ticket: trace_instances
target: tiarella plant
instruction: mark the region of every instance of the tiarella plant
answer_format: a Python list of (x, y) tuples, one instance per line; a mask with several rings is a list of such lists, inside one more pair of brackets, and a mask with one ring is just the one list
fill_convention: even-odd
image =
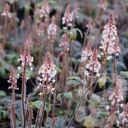
[[(127, 84), (128, 72), (124, 72), (127, 70), (127, 51), (125, 47), (127, 47), (127, 25), (127, 6), (126, 1), (120, 0), (113, 1), (101, 0), (96, 1), (90, 0), (73, 2), (75, 1), (49, 0), (34, 0), (30, 2), (29, 0), (6, 0), (8, 1), (1, 0), (0, 7), (0, 76), (5, 76), (4, 79), (8, 78), (9, 86), (8, 88), (11, 93), (11, 98), (2, 91), (0, 91), (0, 127), (2, 128), (4, 123), (9, 125), (13, 128), (71, 128), (79, 128), (83, 127), (92, 128), (112, 128), (117, 126), (123, 128), (128, 128), (128, 105), (126, 97), (127, 93)], [(4, 120), (9, 116), (9, 120)], [(23, 15), (19, 14), (23, 11)], [(2, 79), (1, 84), (4, 84)]]

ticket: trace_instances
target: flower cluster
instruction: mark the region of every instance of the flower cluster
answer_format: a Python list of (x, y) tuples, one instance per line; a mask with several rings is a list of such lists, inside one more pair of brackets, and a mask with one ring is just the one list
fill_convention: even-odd
[(88, 43), (87, 47), (83, 50), (81, 58), (81, 62), (86, 62), (84, 61), (90, 60), (91, 56), (92, 58), (92, 55), (91, 44), (92, 46), (91, 42), (88, 42)]
[(8, 82), (11, 83), (11, 86), (9, 86), (9, 89), (13, 89), (18, 90), (17, 85), (17, 78), (13, 67), (11, 67), (10, 72), (10, 74)]
[(40, 16), (41, 18), (46, 17), (47, 18), (50, 12), (49, 3), (48, 5), (47, 0), (44, 0), (43, 4), (40, 10)]
[(6, 2), (3, 12), (2, 11), (1, 16), (8, 16), (6, 17), (11, 18), (11, 13), (9, 11), (10, 8), (8, 4)]
[(3, 53), (3, 46), (0, 42), (0, 54)]
[(122, 85), (122, 79), (120, 78), (118, 78), (116, 82), (116, 86), (115, 86), (114, 90), (110, 96), (109, 99), (109, 100), (113, 101), (111, 102), (113, 106), (115, 102), (116, 99), (118, 103), (119, 102), (123, 100), (124, 98), (123, 99)]
[(45, 57), (43, 65), (41, 66), (38, 72), (38, 74), (41, 76), (37, 78), (39, 81), (39, 85), (40, 85), (44, 84), (42, 83), (47, 81), (50, 82), (52, 80), (53, 83), (55, 81), (53, 79), (57, 72), (55, 68), (56, 67), (52, 59), (50, 52), (49, 51), (46, 53), (46, 57)]
[(59, 46), (63, 48), (64, 51), (69, 51), (69, 46), (67, 34), (64, 33), (62, 36), (62, 41), (60, 45)]
[[(62, 24), (66, 25), (66, 27), (71, 26), (72, 26), (73, 19), (74, 21), (77, 17), (78, 19), (78, 7), (77, 2), (74, 7), (74, 10), (71, 11), (71, 7), (69, 3), (69, 5), (67, 5), (66, 12), (65, 12), (63, 17), (62, 18)], [(65, 29), (66, 29), (66, 28), (65, 27)]]
[(91, 60), (86, 64), (86, 68), (84, 73), (85, 73), (86, 76), (95, 76), (99, 77), (100, 74), (99, 73), (100, 67), (101, 69), (101, 64), (99, 62), (97, 57), (98, 57), (97, 49), (94, 49), (92, 55)]
[(57, 27), (55, 23), (55, 17), (53, 16), (51, 20), (51, 22), (48, 27), (47, 34), (48, 32), (48, 37), (50, 40), (50, 37), (52, 37), (56, 36), (57, 32)]
[(28, 65), (30, 68), (30, 70), (33, 70), (32, 64), (33, 60), (33, 58), (30, 54), (30, 47), (28, 43), (26, 41), (23, 55), (20, 55), (20, 59), (19, 57), (18, 62), (21, 61), (21, 67), (18, 67), (18, 69), (19, 71), (23, 69), (23, 67)]
[[(117, 51), (117, 46), (116, 42), (117, 34), (117, 29), (115, 25), (115, 21), (114, 17), (113, 12), (110, 12), (109, 17), (109, 21), (108, 22), (104, 27), (104, 29), (102, 35), (101, 47), (99, 47), (103, 50), (104, 54), (109, 55), (109, 56), (116, 53)], [(120, 51), (121, 50), (118, 50), (118, 54)], [(116, 45), (116, 49), (115, 51), (115, 47)], [(117, 53), (116, 55), (118, 55)]]

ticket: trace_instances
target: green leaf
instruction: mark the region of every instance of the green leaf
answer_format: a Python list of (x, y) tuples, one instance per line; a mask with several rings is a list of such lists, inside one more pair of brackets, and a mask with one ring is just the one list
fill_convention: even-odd
[(103, 88), (101, 87), (105, 86), (107, 78), (106, 77), (102, 77), (100, 78), (99, 78), (98, 82), (99, 88)]
[(94, 128), (95, 126), (95, 120), (93, 116), (92, 115), (88, 115), (90, 116), (87, 116), (84, 122), (84, 126), (86, 126), (86, 128)]
[(57, 95), (57, 101), (61, 101), (61, 99), (62, 93), (61, 93)]
[(82, 39), (83, 37), (83, 35), (81, 30), (77, 28), (75, 29), (80, 33), (81, 37)]
[(75, 40), (77, 36), (77, 30), (75, 29), (70, 29), (72, 30), (68, 31), (68, 35), (71, 40)]
[(46, 0), (48, 1), (48, 3), (52, 4), (56, 4), (58, 3), (53, 0)]
[(71, 100), (72, 98), (72, 93), (70, 92), (65, 92), (64, 95), (68, 100)]
[(8, 117), (8, 112), (5, 110), (0, 110), (0, 120), (5, 119)]
[(69, 79), (67, 80), (75, 80), (80, 82), (81, 84), (82, 82), (82, 80), (77, 76), (72, 76), (67, 78)]
[(25, 4), (25, 6), (24, 6), (26, 11), (30, 11), (28, 10), (33, 9), (29, 6), (31, 5)]
[(0, 90), (0, 98), (7, 96), (6, 95), (6, 93), (4, 91)]
[(59, 65), (57, 65), (56, 68), (56, 70), (58, 73), (61, 72), (61, 69)]
[(66, 84), (70, 85), (74, 87), (75, 87), (83, 82), (82, 81), (78, 76), (71, 76), (73, 77), (69, 77), (67, 80)]
[(128, 78), (128, 71), (121, 71), (120, 74), (122, 77)]
[(26, 75), (29, 79), (33, 74), (33, 71), (29, 70), (26, 70)]
[(30, 107), (35, 108), (40, 108), (40, 105), (44, 103), (43, 102), (38, 100), (39, 101), (30, 102), (29, 105)]

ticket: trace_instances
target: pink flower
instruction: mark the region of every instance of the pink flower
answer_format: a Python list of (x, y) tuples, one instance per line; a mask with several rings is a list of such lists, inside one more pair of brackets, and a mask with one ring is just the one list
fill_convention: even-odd
[(83, 50), (81, 58), (81, 62), (86, 62), (84, 61), (90, 60), (90, 59), (92, 56), (91, 43), (92, 42), (88, 42), (88, 43), (87, 47)]
[(113, 101), (112, 102), (112, 104), (113, 106), (116, 98), (117, 102), (119, 102), (123, 100), (124, 98), (123, 99), (122, 85), (122, 79), (120, 78), (119, 77), (116, 81), (116, 85), (113, 92), (112, 93), (109, 98), (109, 100)]
[(18, 67), (19, 70), (24, 69), (22, 68), (26, 65), (27, 67), (27, 64), (30, 68), (30, 70), (33, 70), (32, 64), (33, 60), (33, 58), (30, 54), (30, 47), (28, 43), (26, 41), (23, 55), (20, 55), (20, 59), (19, 57), (18, 61), (21, 61), (21, 67)]
[(11, 86), (9, 86), (9, 89), (13, 89), (18, 90), (17, 85), (17, 78), (13, 67), (11, 67), (10, 72), (10, 74), (8, 82), (11, 83)]
[(42, 83), (48, 80), (49, 82), (53, 79), (57, 72), (55, 68), (56, 68), (56, 67), (53, 61), (52, 62), (52, 58), (50, 53), (49, 50), (46, 54), (46, 57), (45, 57), (43, 65), (41, 66), (38, 72), (38, 73), (40, 76), (39, 78), (38, 76), (39, 84), (40, 85), (42, 85)]
[(2, 11), (1, 16), (6, 16), (10, 18), (11, 18), (11, 13), (9, 11), (9, 6), (6, 2), (3, 12)]
[(48, 5), (47, 0), (44, 0), (43, 4), (40, 10), (40, 16), (41, 18), (45, 17), (49, 17), (48, 16), (50, 12), (49, 3)]
[[(110, 12), (109, 17), (109, 21), (108, 22), (104, 27), (104, 29), (102, 35), (101, 47), (100, 47), (106, 55), (111, 56), (109, 55), (116, 54), (116, 50), (117, 52), (121, 52), (119, 50), (119, 47), (117, 48), (116, 40), (117, 36), (117, 29), (115, 25), (115, 21), (114, 17), (113, 12)], [(116, 49), (115, 47), (116, 45)]]
[(62, 18), (62, 24), (65, 24), (67, 28), (67, 26), (72, 26), (73, 17), (71, 13), (70, 7), (70, 3), (68, 6), (67, 4), (66, 12), (65, 12), (63, 17)]
[(48, 38), (53, 37), (57, 35), (57, 27), (55, 23), (55, 18), (56, 17), (52, 16), (51, 23), (49, 24), (47, 34), (48, 32)]
[(98, 60), (98, 56), (97, 49), (94, 49), (93, 52), (91, 60), (86, 64), (85, 75), (88, 76), (95, 76), (99, 77), (100, 76), (99, 71), (101, 67), (101, 65)]
[(63, 34), (62, 37), (62, 41), (60, 45), (59, 46), (63, 48), (64, 51), (69, 51), (69, 47), (68, 38), (66, 34)]

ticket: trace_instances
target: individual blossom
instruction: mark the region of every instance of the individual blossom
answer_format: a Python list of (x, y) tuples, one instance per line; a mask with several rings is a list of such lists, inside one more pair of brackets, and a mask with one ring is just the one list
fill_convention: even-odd
[(49, 3), (48, 5), (47, 0), (44, 0), (43, 4), (40, 10), (40, 16), (41, 18), (46, 17), (46, 19), (49, 15), (50, 11)]
[(56, 67), (52, 59), (50, 52), (49, 51), (46, 53), (46, 57), (45, 57), (43, 65), (41, 66), (38, 72), (38, 74), (41, 76), (38, 77), (39, 83), (39, 85), (41, 85), (45, 82), (47, 81), (48, 82), (53, 81), (54, 83), (54, 79), (53, 79), (57, 72), (55, 68), (56, 68)]
[(64, 51), (69, 51), (69, 46), (67, 34), (64, 33), (62, 36), (62, 41), (60, 45), (59, 46), (63, 48)]
[(84, 72), (86, 76), (95, 76), (99, 77), (100, 73), (99, 75), (99, 71), (101, 67), (100, 61), (99, 63), (98, 58), (98, 56), (97, 49), (94, 49), (92, 55), (91, 59), (90, 60), (86, 65), (86, 67), (85, 72)]
[(71, 9), (70, 5), (71, 4), (67, 5), (66, 12), (65, 12), (63, 17), (62, 18), (62, 24), (66, 25), (66, 27), (71, 26), (72, 26), (73, 17), (71, 13)]
[(57, 27), (55, 23), (55, 18), (56, 17), (52, 16), (51, 22), (48, 27), (47, 34), (48, 32), (48, 37), (50, 40), (50, 37), (53, 37), (57, 35)]
[(37, 31), (38, 36), (40, 36), (44, 35), (44, 28), (45, 26), (43, 22), (41, 22)]
[(99, 47), (103, 50), (104, 54), (110, 56), (115, 53), (115, 47), (117, 35), (117, 29), (115, 25), (116, 21), (115, 23), (115, 19), (113, 13), (114, 12), (110, 12), (109, 16), (109, 20), (107, 24), (104, 26), (104, 31), (103, 29), (102, 36), (101, 47)]
[(90, 60), (91, 56), (92, 58), (92, 54), (91, 45), (92, 45), (91, 41), (89, 42), (88, 43), (87, 47), (83, 50), (81, 58), (81, 62), (86, 62), (84, 61)]
[(9, 89), (13, 89), (18, 90), (17, 83), (17, 77), (15, 73), (15, 71), (13, 67), (12, 66), (10, 70), (10, 74), (9, 78), (8, 83), (11, 83), (11, 86), (9, 86)]
[(30, 54), (30, 45), (26, 42), (25, 44), (24, 51), (23, 55), (20, 55), (20, 59), (19, 57), (18, 62), (21, 62), (21, 67), (18, 67), (19, 70), (22, 70), (24, 66), (29, 66), (30, 70), (33, 70), (32, 64), (33, 60), (33, 58)]
[(1, 12), (1, 16), (8, 16), (6, 17), (11, 18), (11, 13), (9, 12), (10, 8), (8, 4), (6, 3), (2, 13)]
[(0, 42), (0, 54), (4, 53), (3, 52), (3, 46)]

